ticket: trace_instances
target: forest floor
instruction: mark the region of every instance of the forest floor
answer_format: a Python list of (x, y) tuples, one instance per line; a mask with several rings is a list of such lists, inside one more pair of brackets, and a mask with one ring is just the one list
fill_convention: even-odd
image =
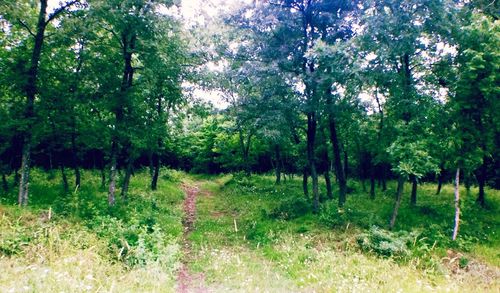
[(196, 202), (199, 192), (199, 188), (195, 185), (182, 184), (182, 189), (184, 190), (185, 196), (183, 207), (184, 215), (182, 220), (183, 226), (182, 249), (182, 264), (177, 277), (177, 290), (179, 293), (198, 292), (206, 292), (206, 288), (204, 286), (204, 275), (201, 273), (194, 274), (190, 271), (189, 266), (192, 256), (192, 249), (189, 237), (194, 228), (196, 217)]
[[(203, 276), (203, 292), (436, 292), (500, 292), (500, 276), (498, 242), (477, 244), (484, 240), (472, 243), (472, 236), (464, 237), (464, 246), (450, 246), (445, 240), (433, 239), (433, 246), (426, 244), (425, 237), (413, 234), (408, 248), (410, 252), (403, 257), (382, 255), (360, 249), (358, 241), (360, 235), (366, 234), (369, 227), (362, 224), (383, 224), (376, 219), (369, 220), (369, 211), (365, 214), (352, 214), (353, 218), (333, 227), (326, 227), (319, 219), (322, 215), (314, 215), (309, 211), (294, 211), (289, 199), (299, 195), (301, 190), (300, 180), (292, 181), (277, 186), (272, 183), (273, 177), (255, 176), (249, 179), (227, 176), (213, 178), (200, 176), (194, 179), (198, 188), (196, 219), (193, 229), (188, 237), (190, 241), (190, 271)], [(434, 222), (441, 221), (440, 209), (433, 210), (426, 195), (428, 191), (424, 186), (419, 204), (424, 210), (415, 213)], [(498, 239), (498, 214), (493, 223), (483, 220), (495, 214), (495, 210), (488, 210), (482, 219), (483, 223), (474, 225), (493, 225), (486, 228), (492, 239)], [(406, 206), (402, 211), (399, 228), (405, 228), (411, 222), (416, 226), (427, 225), (424, 219), (412, 221), (412, 215)], [(380, 195), (378, 202), (369, 204), (368, 208), (388, 209), (392, 200)], [(386, 239), (389, 245), (395, 245), (402, 234), (396, 234)], [(351, 199), (346, 208), (361, 207)], [(465, 224), (463, 229), (466, 234), (470, 228)], [(444, 191), (443, 200), (451, 196)], [(280, 214), (283, 209), (288, 210), (290, 214)], [(381, 210), (381, 216), (385, 217), (386, 212)], [(464, 222), (472, 219), (466, 216)], [(439, 201), (435, 205), (439, 206), (443, 203)], [(449, 206), (452, 213), (452, 201)]]
[[(339, 210), (335, 201), (325, 202), (319, 214), (312, 214), (310, 205), (303, 197), (300, 177), (275, 186), (273, 176), (254, 175), (248, 178), (240, 174), (216, 176), (191, 175), (164, 169), (156, 191), (150, 191), (148, 172), (138, 172), (131, 182), (129, 200), (118, 200), (116, 207), (107, 207), (106, 189), (100, 186), (99, 172), (84, 171), (82, 188), (65, 194), (61, 190), (60, 177), (34, 169), (32, 180), (30, 205), (26, 208), (17, 208), (15, 188), (0, 194), (0, 292), (437, 292), (500, 292), (500, 191), (487, 189), (488, 208), (484, 209), (474, 203), (476, 188), (468, 194), (463, 190), (462, 223), (458, 240), (454, 243), (450, 239), (453, 215), (453, 188), (447, 184), (440, 195), (435, 196), (435, 184), (420, 184), (417, 207), (410, 206), (407, 189), (394, 232), (385, 230), (393, 206), (395, 183), (390, 181), (387, 192), (377, 189), (376, 199), (371, 201), (359, 182), (349, 181), (351, 191), (344, 209)], [(320, 191), (325, 192), (324, 181)]]

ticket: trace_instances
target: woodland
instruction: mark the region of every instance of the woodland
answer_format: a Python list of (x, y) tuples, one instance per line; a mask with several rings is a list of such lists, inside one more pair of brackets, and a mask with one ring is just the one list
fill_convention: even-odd
[(0, 292), (397, 292), (495, 292), (500, 290), (500, 98), (500, 4), (489, 0), (185, 0), (0, 0)]

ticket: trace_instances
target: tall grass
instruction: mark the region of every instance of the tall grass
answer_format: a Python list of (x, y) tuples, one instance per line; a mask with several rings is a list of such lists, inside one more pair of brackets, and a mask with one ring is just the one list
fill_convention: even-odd
[(30, 202), (28, 208), (20, 208), (15, 205), (15, 190), (0, 196), (0, 266), (2, 270), (0, 277), (0, 292), (139, 292), (175, 292), (176, 271), (180, 265), (180, 249), (179, 244), (182, 231), (181, 219), (183, 194), (178, 185), (178, 173), (167, 170), (162, 170), (165, 175), (159, 183), (158, 190), (153, 192), (148, 190), (149, 180), (147, 172), (139, 172), (131, 181), (129, 201), (119, 201), (115, 207), (108, 208), (106, 198), (106, 190), (100, 187), (100, 176), (95, 172), (85, 170), (81, 188), (65, 194), (62, 185), (57, 177), (34, 169), (30, 187)]

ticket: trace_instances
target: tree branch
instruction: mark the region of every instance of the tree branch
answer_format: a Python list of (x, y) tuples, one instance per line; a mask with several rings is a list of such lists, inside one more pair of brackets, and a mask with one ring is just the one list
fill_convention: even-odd
[(28, 31), (31, 36), (36, 37), (34, 33), (31, 30), (27, 24), (25, 23), (20, 19), (18, 19), (18, 21), (22, 27), (23, 27)]
[(124, 47), (124, 45), (121, 38), (116, 34), (116, 32), (111, 29), (109, 29), (105, 27), (103, 27), (103, 29), (109, 32), (116, 38), (119, 43), (121, 48), (123, 49)]
[(64, 11), (71, 6), (76, 5), (74, 4), (80, 3), (80, 0), (73, 0), (68, 2), (67, 2), (63, 5), (55, 10), (55, 11), (51, 13), (45, 23), (46, 25), (52, 21), (54, 19), (60, 14)]

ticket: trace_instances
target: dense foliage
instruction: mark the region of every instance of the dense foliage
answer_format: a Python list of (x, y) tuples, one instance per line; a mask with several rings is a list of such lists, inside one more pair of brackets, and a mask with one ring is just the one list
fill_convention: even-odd
[[(349, 178), (370, 182), (370, 197), (375, 199), (377, 179), (385, 192), (387, 180), (397, 179), (396, 198), (390, 226), (394, 227), (406, 180), (412, 183), (411, 204), (416, 206), (418, 185), (424, 181), (437, 180), (440, 187), (458, 168), (468, 189), (473, 183), (479, 186), (477, 201), (486, 208), (485, 186), (500, 187), (498, 162), (499, 136), (499, 24), (497, 10), (480, 1), (406, 0), (402, 1), (282, 0), (245, 3), (220, 18), (208, 19), (209, 25), (186, 24), (175, 15), (176, 1), (129, 0), (125, 1), (63, 1), (53, 8), (47, 0), (5, 2), (0, 3), (0, 170), (4, 192), (17, 187), (19, 205), (28, 205), (31, 166), (41, 167), (54, 174), (58, 170), (66, 193), (81, 186), (82, 169), (101, 169), (102, 185), (108, 188), (108, 205), (115, 206), (117, 190), (125, 202), (134, 170), (149, 166), (152, 190), (156, 190), (162, 164), (198, 173), (238, 172), (241, 179), (253, 173), (274, 172), (277, 184), (302, 174), (304, 198), (291, 199), (271, 213), (278, 218), (295, 218), (309, 208), (335, 223), (348, 216), (342, 210), (350, 191)], [(225, 105), (214, 105), (192, 95), (192, 89), (218, 93)], [(325, 176), (326, 191), (319, 187), (319, 176)], [(339, 210), (329, 201), (337, 198)], [(332, 172), (339, 190), (334, 190)]]

